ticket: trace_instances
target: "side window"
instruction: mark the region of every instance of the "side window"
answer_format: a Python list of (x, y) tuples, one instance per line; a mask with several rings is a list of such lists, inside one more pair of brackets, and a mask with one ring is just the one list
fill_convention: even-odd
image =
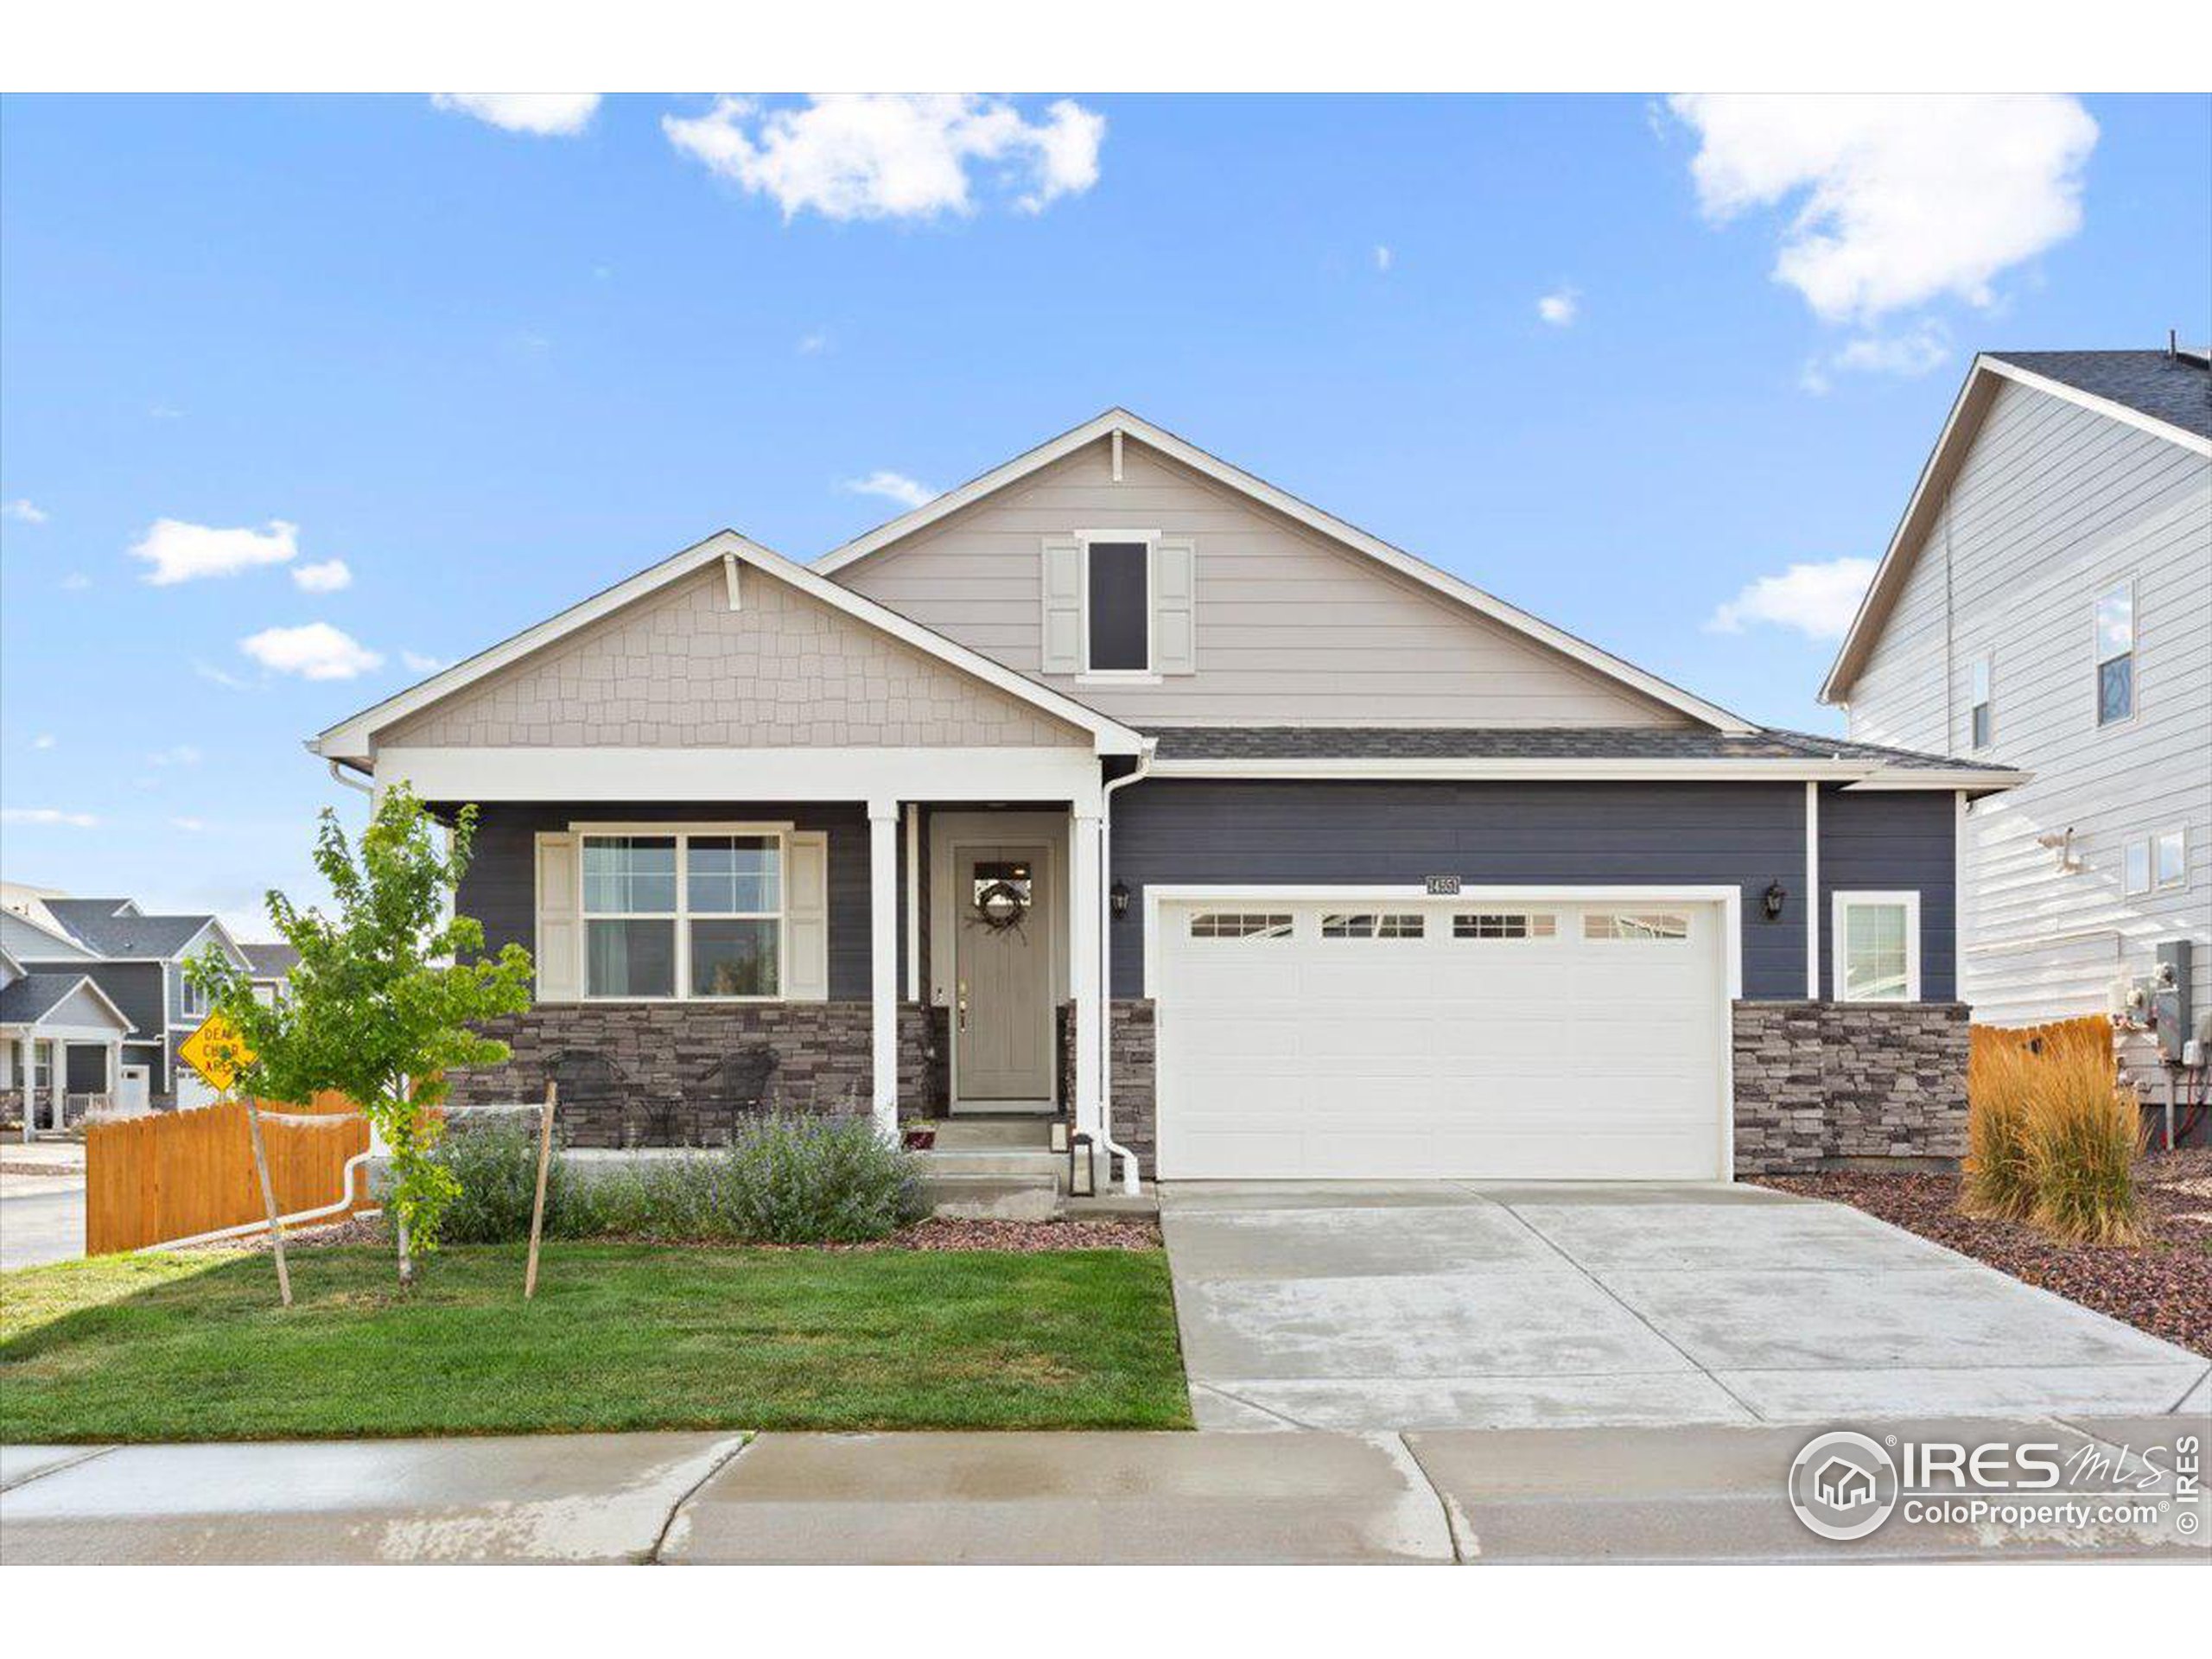
[(1969, 703), (1970, 745), (1975, 751), (1989, 747), (1993, 736), (1993, 663), (1991, 656), (1986, 653), (1973, 662), (1970, 668), (1971, 683)]
[(2097, 720), (2100, 726), (2130, 720), (2135, 712), (2135, 625), (2133, 587), (2132, 582), (2118, 585), (2100, 597), (2095, 606), (2095, 630)]
[(2123, 861), (2123, 891), (2128, 897), (2149, 893), (2152, 886), (2152, 846), (2149, 837), (2129, 838), (2124, 844)]
[(1085, 545), (1086, 650), (1084, 667), (1090, 672), (1145, 672), (1152, 668), (1150, 603), (1150, 546), (1146, 542), (1090, 541)]
[(1916, 892), (1837, 893), (1834, 897), (1832, 922), (1834, 992), (1843, 1001), (1916, 1001), (1920, 999), (1919, 944), (1919, 894)]
[(2185, 887), (2188, 880), (2186, 834), (2185, 828), (2177, 827), (2160, 833), (2155, 839), (2153, 878), (2157, 887), (2162, 890)]

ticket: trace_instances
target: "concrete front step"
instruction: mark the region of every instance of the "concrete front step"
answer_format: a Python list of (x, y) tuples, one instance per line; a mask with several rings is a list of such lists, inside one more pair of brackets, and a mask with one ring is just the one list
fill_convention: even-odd
[(944, 1119), (934, 1122), (937, 1149), (952, 1151), (1001, 1150), (1050, 1150), (1052, 1118), (1033, 1117), (1018, 1118), (997, 1117)]
[(925, 1175), (922, 1184), (924, 1196), (935, 1215), (956, 1218), (1044, 1221), (1056, 1219), (1064, 1209), (1058, 1181), (1050, 1178), (1035, 1176), (996, 1177), (980, 1175), (947, 1175), (932, 1173)]

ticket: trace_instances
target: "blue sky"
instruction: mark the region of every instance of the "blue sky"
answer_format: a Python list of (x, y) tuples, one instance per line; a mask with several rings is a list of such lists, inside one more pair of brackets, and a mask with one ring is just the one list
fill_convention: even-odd
[(305, 892), (311, 814), (337, 791), (299, 745), (312, 732), (725, 524), (808, 559), (902, 507), (851, 486), (880, 473), (943, 489), (1117, 402), (1405, 548), (1720, 703), (1777, 725), (1841, 729), (1812, 698), (1862, 560), (1878, 556), (1974, 349), (2143, 346), (2212, 333), (2212, 100), (2130, 98), (1923, 106), (1646, 99), (1120, 99), (856, 106), (626, 97), (553, 108), (419, 99), (8, 99), (0, 110), (0, 842), (7, 878), (251, 917), (270, 883)]

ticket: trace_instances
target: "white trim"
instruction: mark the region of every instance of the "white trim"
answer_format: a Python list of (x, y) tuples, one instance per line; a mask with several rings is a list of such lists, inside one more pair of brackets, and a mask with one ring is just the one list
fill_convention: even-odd
[[(1042, 918), (1046, 988), (1043, 1001), (1044, 1039), (1048, 1052), (1056, 1042), (1057, 1008), (1069, 995), (1072, 965), (1059, 947), (1070, 927), (1058, 912), (1058, 896), (1071, 884), (1065, 813), (1014, 810), (993, 812), (932, 812), (930, 816), (931, 947), (930, 1002), (952, 1009), (958, 1003), (960, 867), (965, 856), (982, 849), (1007, 849), (1030, 857), (1035, 871), (1033, 915)], [(1032, 1109), (1019, 1102), (994, 1099), (963, 1104), (959, 1074), (960, 1043), (957, 1016), (949, 1018), (948, 1105), (952, 1111), (1006, 1112)], [(1052, 1088), (1037, 1109), (1051, 1109)]]
[[(1732, 883), (1661, 886), (1586, 884), (1565, 885), (1526, 884), (1465, 887), (1458, 894), (1433, 895), (1421, 884), (1150, 884), (1144, 888), (1143, 996), (1154, 1003), (1155, 1032), (1162, 1016), (1158, 1002), (1161, 908), (1171, 904), (1412, 904), (1445, 910), (1473, 905), (1609, 904), (1714, 906), (1719, 912), (1722, 979), (1719, 1026), (1720, 1181), (1734, 1182), (1733, 1006), (1743, 998), (1742, 889)], [(1159, 1110), (1166, 1110), (1165, 1078), (1154, 1078)]]
[(748, 564), (822, 603), (1091, 734), (1096, 753), (1135, 754), (1141, 747), (1141, 735), (1120, 722), (853, 591), (731, 531), (724, 531), (330, 728), (308, 742), (311, 753), (359, 765), (372, 761), (375, 733), (645, 596), (721, 559)]
[(1969, 905), (1974, 891), (1969, 883), (1970, 800), (1965, 790), (1955, 794), (1954, 831), (1953, 915), (1954, 995), (1957, 1001), (1966, 1001), (1967, 944), (1974, 918), (1969, 915)]
[(1819, 847), (1819, 782), (1808, 779), (1805, 785), (1805, 836), (1807, 884), (1807, 918), (1806, 995), (1808, 1001), (1820, 1000), (1821, 897)]
[(2196, 454), (2212, 457), (2212, 441), (2145, 414), (1983, 353), (1972, 363), (1817, 696), (1823, 703), (1844, 705), (1869, 655), (1927, 531), (1926, 519), (1948, 480), (1954, 445), (1970, 440), (1993, 396), (1993, 378), (2008, 379), (2181, 445)]
[(876, 1129), (882, 1137), (896, 1145), (899, 1131), (898, 1039), (899, 1033), (897, 890), (899, 811), (896, 799), (875, 798), (868, 803), (871, 948), (870, 995), (871, 1010), (872, 1103)]
[(2031, 780), (2034, 773), (2011, 768), (1905, 767), (1872, 760), (1750, 757), (1687, 760), (1626, 758), (1612, 760), (1562, 757), (1423, 758), (1390, 757), (1339, 759), (1294, 758), (1157, 759), (1147, 775), (1159, 777), (1413, 780), (1554, 779), (1574, 781), (1630, 781), (1738, 779), (1755, 781), (1833, 780), (1870, 790), (2006, 789)]
[(814, 569), (827, 576), (1103, 438), (1123, 433), (1179, 463), (1363, 555), (1662, 703), (1726, 732), (1745, 733), (1755, 728), (1744, 720), (1534, 616), (1219, 459), (1122, 408), (1110, 410), (928, 503), (842, 545), (815, 563)]
[(766, 749), (601, 747), (384, 747), (375, 759), (374, 775), (378, 790), (404, 780), (432, 800), (631, 802), (639, 800), (789, 802), (863, 800), (886, 792), (899, 798), (1096, 801), (1102, 782), (1096, 759), (1089, 749), (1074, 746), (1058, 748), (806, 748)]
[[(1830, 895), (1832, 1001), (1916, 1004), (1922, 1001), (1921, 893), (1918, 889), (1838, 889)], [(1895, 999), (1853, 999), (1846, 995), (1847, 936), (1845, 912), (1853, 906), (1902, 906), (1905, 910), (1906, 995)]]
[(920, 804), (908, 800), (904, 808), (906, 946), (905, 1000), (921, 1003), (920, 900), (922, 884), (919, 860)]

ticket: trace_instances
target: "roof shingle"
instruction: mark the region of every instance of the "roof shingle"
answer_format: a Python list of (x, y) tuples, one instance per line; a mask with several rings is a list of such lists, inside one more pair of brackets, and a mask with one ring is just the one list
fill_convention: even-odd
[(1991, 352), (1987, 356), (2133, 410), (2202, 437), (2212, 437), (2212, 370), (2202, 357), (2189, 353), (2171, 355), (2162, 350)]
[(1907, 769), (2009, 771), (2005, 766), (1769, 728), (1741, 735), (1694, 728), (1478, 728), (1176, 727), (1155, 728), (1156, 758), (1179, 760), (1480, 760), (1500, 759), (1636, 760), (1847, 760)]

